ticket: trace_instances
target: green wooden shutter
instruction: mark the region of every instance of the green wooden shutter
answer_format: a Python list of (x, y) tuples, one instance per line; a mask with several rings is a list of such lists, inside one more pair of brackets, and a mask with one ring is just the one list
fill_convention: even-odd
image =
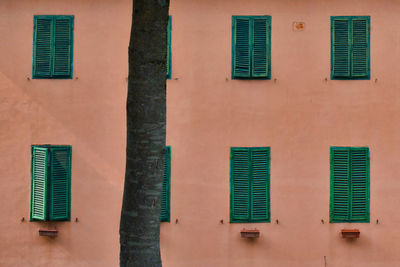
[(370, 52), (369, 45), (369, 18), (363, 18), (359, 17), (361, 18), (356, 18), (352, 19), (352, 54), (351, 52), (352, 60), (352, 77), (354, 78), (369, 77), (369, 50)]
[(72, 47), (73, 17), (71, 16), (54, 16), (54, 41), (53, 70), (53, 77), (72, 77), (72, 55), (73, 51)]
[(250, 171), (250, 154), (248, 148), (231, 148), (231, 217), (231, 222), (240, 221), (248, 221), (250, 218), (250, 203), (249, 199), (250, 191), (250, 183), (249, 179)]
[(350, 78), (350, 43), (349, 39), (350, 33), (350, 23), (348, 18), (338, 18), (332, 17), (332, 52), (332, 78)]
[(167, 67), (167, 78), (170, 79), (171, 77), (172, 72), (171, 67), (171, 40), (172, 22), (172, 18), (173, 17), (169, 16), (167, 32), (167, 63), (166, 61)]
[(169, 222), (170, 220), (170, 174), (171, 166), (170, 168), (171, 162), (171, 149), (169, 146), (165, 148), (167, 149), (166, 150), (164, 168), (164, 172), (162, 188), (161, 209), (161, 213), (160, 220), (163, 222)]
[(232, 33), (233, 40), (233, 44), (232, 51), (233, 55), (232, 59), (233, 67), (233, 78), (250, 77), (251, 72), (250, 69), (251, 64), (250, 59), (251, 55), (250, 46), (251, 23), (250, 18), (243, 17), (239, 17), (233, 16), (233, 35)]
[(349, 220), (350, 204), (350, 190), (349, 186), (350, 182), (350, 149), (345, 147), (331, 147), (331, 185), (330, 218), (330, 222), (341, 222)]
[(52, 50), (52, 18), (47, 16), (46, 17), (38, 16), (34, 16), (34, 34), (33, 57), (33, 77), (51, 77), (52, 64), (51, 60)]
[(47, 204), (48, 168), (48, 151), (46, 148), (34, 147), (34, 145), (31, 149), (31, 210), (30, 218), (36, 220), (43, 220), (43, 221), (47, 219)]
[(369, 222), (369, 148), (352, 148), (351, 153), (351, 209), (350, 220), (360, 222)]
[(50, 169), (51, 180), (50, 178), (49, 215), (49, 220), (70, 220), (70, 200), (71, 166), (71, 146), (61, 146), (59, 147), (54, 147), (50, 148), (50, 156), (51, 160)]
[(269, 171), (270, 165), (270, 148), (252, 148), (251, 151), (251, 219), (253, 222), (258, 221), (269, 221), (270, 214), (269, 207), (270, 200), (269, 195), (269, 186), (270, 182), (269, 179), (270, 175)]
[(269, 55), (267, 50), (269, 39), (270, 27), (268, 19), (266, 17), (264, 18), (257, 17), (252, 20), (253, 26), (253, 32), (252, 61), (252, 77), (268, 77), (268, 66), (269, 58), (268, 60)]

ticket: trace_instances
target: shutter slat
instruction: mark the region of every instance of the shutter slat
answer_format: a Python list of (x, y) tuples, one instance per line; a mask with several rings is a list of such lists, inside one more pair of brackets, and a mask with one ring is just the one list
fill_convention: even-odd
[(65, 17), (59, 18), (55, 18), (54, 43), (54, 68), (53, 73), (54, 77), (66, 77), (71, 76), (72, 47), (72, 18)]
[(33, 77), (51, 77), (51, 42), (52, 22), (51, 18), (35, 18), (35, 30), (34, 55), (34, 64)]
[(255, 18), (253, 21), (253, 44), (252, 55), (253, 60), (252, 63), (252, 77), (268, 77), (268, 59), (267, 46), (268, 38), (267, 33), (269, 32), (268, 28), (269, 26), (266, 18)]
[(333, 65), (333, 77), (350, 77), (350, 59), (349, 28), (349, 19), (333, 19), (333, 31), (332, 35), (333, 45), (332, 49), (333, 57), (332, 55)]
[(352, 45), (353, 43), (352, 52), (352, 77), (368, 77), (369, 73), (369, 51), (368, 47), (369, 37), (369, 30), (368, 23), (367, 19), (352, 19)]
[(31, 218), (37, 220), (43, 220), (43, 221), (47, 219), (47, 211), (46, 213), (47, 201), (47, 165), (48, 151), (46, 148), (32, 147), (32, 179), (31, 184), (32, 182), (31, 211)]
[(249, 176), (249, 162), (250, 158), (249, 149), (245, 148), (232, 148), (231, 151), (231, 216), (231, 221), (240, 220), (249, 220), (250, 214), (249, 191), (250, 193)]
[(162, 188), (161, 207), (161, 211), (160, 220), (169, 222), (170, 220), (170, 177), (171, 151), (170, 147), (166, 147), (165, 161), (164, 164), (164, 171)]
[(234, 63), (233, 70), (233, 77), (250, 77), (250, 19), (246, 18), (236, 18), (233, 23), (234, 23), (233, 35), (234, 45), (233, 54), (234, 52), (233, 65)]
[(263, 221), (268, 220), (269, 216), (269, 165), (270, 153), (268, 148), (252, 148), (251, 151), (251, 172), (252, 176), (251, 179), (252, 189), (251, 200), (252, 204), (251, 215), (253, 221)]
[(167, 78), (170, 79), (171, 77), (172, 72), (171, 69), (171, 38), (172, 22), (172, 18), (173, 17), (169, 16), (167, 30), (167, 63), (166, 61), (167, 67)]
[(349, 148), (331, 148), (331, 184), (334, 188), (331, 188), (331, 221), (347, 221), (349, 218), (349, 190), (350, 174), (349, 170), (350, 156), (350, 152)]
[(69, 220), (70, 216), (70, 190), (71, 168), (71, 147), (66, 146), (64, 147), (56, 147), (50, 148), (51, 165), (50, 170), (51, 177), (50, 204), (50, 220)]

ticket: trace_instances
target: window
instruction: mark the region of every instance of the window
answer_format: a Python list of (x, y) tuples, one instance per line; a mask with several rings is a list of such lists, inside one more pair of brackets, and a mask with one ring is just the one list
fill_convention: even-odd
[(172, 18), (173, 17), (169, 16), (167, 32), (167, 78), (170, 79), (171, 79), (171, 43), (172, 19)]
[(166, 147), (165, 159), (164, 168), (164, 172), (162, 189), (161, 210), (161, 214), (160, 218), (161, 222), (169, 222), (170, 220), (170, 186), (171, 156), (171, 149), (168, 145), (168, 147)]
[(330, 222), (369, 222), (369, 178), (370, 174), (369, 165), (369, 149), (366, 147), (355, 148), (357, 147), (331, 147), (331, 175), (330, 212)]
[(271, 16), (233, 16), (232, 19), (232, 70), (232, 79), (270, 79), (271, 67), (270, 51), (271, 25)]
[(34, 16), (33, 56), (33, 78), (72, 78), (73, 38), (73, 26), (74, 16), (47, 16)]
[(231, 178), (231, 198), (230, 221), (233, 222), (270, 222), (270, 148), (266, 147), (257, 147), (253, 148), (239, 147), (231, 147), (231, 160), (230, 164)]
[(354, 17), (346, 16), (344, 17), (331, 17), (331, 79), (370, 79), (370, 16)]
[(30, 219), (44, 221), (70, 221), (70, 199), (71, 177), (71, 146), (36, 145), (31, 146), (31, 204)]

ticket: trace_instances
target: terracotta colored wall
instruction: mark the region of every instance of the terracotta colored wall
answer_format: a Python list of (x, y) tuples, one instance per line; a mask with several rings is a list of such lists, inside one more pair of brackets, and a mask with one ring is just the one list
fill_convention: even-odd
[[(400, 80), (396, 78), (400, 72), (400, 32), (398, 28), (400, 1), (354, 0), (317, 1), (263, 0), (240, 1), (236, 0), (205, 0), (199, 1), (173, 0), (171, 6), (172, 24), (172, 80), (168, 81), (167, 140), (172, 152), (171, 224), (163, 223), (161, 229), (163, 260), (167, 266), (181, 267), (226, 266), (232, 267), (285, 266), (324, 266), (324, 255), (329, 267), (382, 266), (400, 266), (400, 214), (396, 210), (400, 203), (399, 167), (400, 127), (396, 120), (400, 115)], [(229, 224), (229, 151), (231, 146), (271, 146), (271, 223), (251, 224)], [(369, 146), (371, 155), (371, 223), (357, 224), (329, 223), (330, 164), (329, 151), (330, 146)], [(330, 17), (339, 15), (371, 15), (371, 81), (330, 81)], [(249, 81), (231, 80), (231, 15), (272, 15), (272, 79), (268, 81)], [(346, 227), (361, 229), (361, 239), (348, 243), (339, 236), (340, 229)], [(243, 227), (256, 228), (262, 232), (258, 241), (251, 242), (241, 239), (239, 232)], [(292, 31), (292, 22), (305, 22), (305, 31), (297, 32)]]
[[(172, 149), (171, 189), (171, 223), (161, 223), (161, 249), (164, 267), (193, 267), (324, 266), (324, 255), (329, 267), (349, 267), (400, 266), (399, 224), (400, 216), (396, 210), (400, 203), (399, 162), (400, 128), (396, 121), (400, 114), (400, 96), (398, 79), (400, 54), (398, 26), (400, 6), (398, 1), (314, 0), (292, 1), (253, 0), (249, 1), (229, 0), (171, 0), (172, 30), (172, 79), (167, 82), (167, 143)], [(118, 231), (125, 158), (125, 106), (127, 67), (127, 46), (129, 37), (131, 0), (12, 1), (4, 0), (0, 2), (0, 31), (3, 37), (0, 43), (0, 148), (2, 152), (0, 168), (0, 215), (0, 266), (118, 266)], [(29, 217), (30, 145), (37, 143), (71, 144), (73, 148), (72, 161), (72, 220), (78, 217), (80, 222), (50, 223), (61, 231), (54, 241), (38, 236), (37, 229), (49, 224), (19, 220)], [(329, 224), (329, 146), (369, 146), (371, 155), (371, 224)], [(229, 224), (229, 150), (231, 146), (271, 146), (271, 223), (251, 224)], [(74, 80), (31, 80), (33, 18), (34, 14), (75, 14), (74, 47)], [(330, 81), (330, 19), (332, 15), (371, 15), (371, 81)], [(272, 15), (272, 79), (268, 81), (247, 81), (231, 80), (231, 15)], [(347, 242), (338, 235), (342, 227), (360, 228), (362, 237), (354, 242)], [(240, 238), (239, 231), (244, 227), (260, 229), (261, 237), (253, 243)], [(294, 32), (291, 25), (296, 21), (306, 22), (304, 31)]]
[[(33, 266), (117, 266), (119, 257), (119, 238), (118, 233), (125, 161), (125, 109), (127, 66), (127, 50), (130, 30), (131, 0), (88, 0), (54, 1), (2, 0), (0, 4), (0, 31), (2, 36), (0, 44), (0, 150), (2, 154), (0, 166), (0, 193), (1, 197), (0, 212), (0, 266), (14, 266), (18, 267)], [(30, 144), (72, 144), (72, 169), (71, 222), (53, 223), (29, 222), (30, 184)], [(35, 14), (59, 15), (75, 15), (74, 44), (74, 80), (26, 79), (32, 77), (32, 54), (33, 18)], [(60, 235), (53, 240), (38, 236), (38, 228), (49, 225), (57, 227)], [(20, 222), (23, 216), (26, 222)]]

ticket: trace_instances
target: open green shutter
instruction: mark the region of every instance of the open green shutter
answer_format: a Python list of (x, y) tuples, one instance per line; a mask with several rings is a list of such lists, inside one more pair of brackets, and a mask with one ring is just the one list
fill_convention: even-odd
[(165, 161), (164, 166), (164, 172), (162, 188), (161, 209), (161, 213), (160, 220), (163, 222), (169, 222), (170, 220), (170, 175), (171, 153), (171, 149), (170, 147), (166, 147)]
[(72, 55), (73, 51), (72, 46), (72, 39), (73, 17), (71, 16), (54, 16), (54, 23), (55, 24), (54, 31), (54, 39), (53, 72), (53, 77), (72, 77)]
[(332, 78), (350, 78), (350, 46), (349, 37), (350, 27), (350, 23), (348, 18), (333, 18), (332, 21)]
[(350, 221), (369, 222), (369, 148), (352, 148), (351, 151), (351, 209)]
[(369, 19), (365, 18), (353, 18), (352, 21), (352, 55), (351, 53), (352, 59), (352, 77), (359, 77), (357, 78), (365, 77), (369, 77)]
[(248, 148), (231, 148), (231, 221), (242, 221), (240, 220), (248, 221), (250, 218), (250, 203), (249, 199), (250, 191), (249, 177), (250, 161), (250, 154)]
[(251, 207), (252, 205), (251, 214), (251, 221), (269, 221), (269, 182), (270, 173), (269, 175), (270, 157), (270, 148), (252, 148), (251, 151)]
[(51, 160), (50, 171), (51, 179), (50, 183), (49, 212), (49, 220), (70, 220), (70, 200), (71, 166), (71, 146), (59, 147), (54, 147), (50, 148), (50, 154)]
[(31, 160), (32, 164), (31, 169), (31, 219), (38, 220), (43, 220), (43, 221), (47, 219), (47, 203), (48, 169), (48, 152), (47, 148), (32, 147), (31, 152)]
[(252, 60), (252, 77), (268, 77), (268, 64), (269, 58), (268, 52), (269, 50), (267, 49), (268, 45), (270, 28), (269, 22), (267, 18), (255, 18), (252, 20), (253, 26), (253, 39)]
[(233, 56), (233, 78), (244, 77), (250, 77), (250, 59), (251, 55), (250, 46), (250, 38), (251, 22), (250, 18), (237, 17), (233, 17), (233, 52), (232, 50)]
[(330, 222), (336, 222), (347, 221), (349, 218), (350, 201), (349, 200), (350, 194), (350, 190), (349, 186), (350, 182), (350, 148), (344, 147), (332, 147), (331, 150), (331, 193)]
[(167, 35), (167, 62), (166, 60), (167, 68), (167, 78), (170, 79), (171, 77), (171, 42), (171, 38), (172, 22), (172, 18), (170, 15), (168, 20)]
[(33, 56), (33, 77), (51, 77), (52, 62), (51, 64), (52, 44), (52, 17), (46, 17), (34, 16), (34, 33)]

